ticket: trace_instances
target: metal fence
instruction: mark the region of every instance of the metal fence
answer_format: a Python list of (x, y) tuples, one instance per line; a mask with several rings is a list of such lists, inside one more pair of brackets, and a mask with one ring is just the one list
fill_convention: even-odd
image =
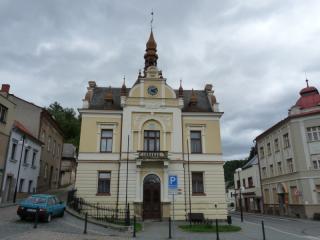
[(87, 213), (89, 218), (90, 217), (100, 221), (130, 226), (130, 208), (129, 203), (126, 209), (119, 209), (113, 208), (107, 205), (102, 203), (98, 203), (88, 202), (81, 198), (77, 198), (75, 195), (75, 192), (69, 192), (68, 197), (68, 206), (80, 214), (84, 214)]

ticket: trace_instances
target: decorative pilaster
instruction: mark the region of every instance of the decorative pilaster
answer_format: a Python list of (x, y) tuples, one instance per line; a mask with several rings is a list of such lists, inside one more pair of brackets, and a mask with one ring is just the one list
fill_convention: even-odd
[(136, 195), (135, 202), (141, 202), (141, 179), (140, 181), (141, 177), (141, 170), (140, 166), (136, 166)]
[(163, 198), (163, 202), (167, 202), (169, 201), (168, 196), (168, 166), (165, 165), (163, 169), (164, 172), (163, 173), (163, 196), (164, 194)]

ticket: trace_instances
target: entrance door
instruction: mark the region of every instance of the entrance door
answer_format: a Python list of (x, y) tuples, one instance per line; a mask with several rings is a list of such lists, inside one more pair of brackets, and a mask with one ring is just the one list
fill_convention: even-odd
[(143, 218), (146, 219), (160, 219), (161, 217), (161, 202), (160, 204), (161, 190), (160, 181), (159, 177), (153, 174), (149, 174), (151, 175), (146, 176), (144, 180), (143, 187)]
[(5, 194), (4, 201), (9, 202), (11, 199), (12, 183), (13, 179), (12, 176), (7, 176), (5, 188)]

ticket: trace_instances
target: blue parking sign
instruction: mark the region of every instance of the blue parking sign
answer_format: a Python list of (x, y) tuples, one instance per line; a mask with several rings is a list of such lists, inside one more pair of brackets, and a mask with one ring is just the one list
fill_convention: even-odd
[(168, 185), (169, 189), (177, 189), (178, 187), (178, 179), (177, 175), (171, 175), (167, 178), (169, 178), (168, 181)]

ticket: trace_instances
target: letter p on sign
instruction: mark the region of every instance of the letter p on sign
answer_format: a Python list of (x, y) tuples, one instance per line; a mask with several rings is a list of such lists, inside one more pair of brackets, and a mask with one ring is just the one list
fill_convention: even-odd
[(169, 176), (169, 182), (168, 184), (170, 189), (177, 189), (178, 185), (178, 177), (175, 175), (171, 175), (173, 176)]

